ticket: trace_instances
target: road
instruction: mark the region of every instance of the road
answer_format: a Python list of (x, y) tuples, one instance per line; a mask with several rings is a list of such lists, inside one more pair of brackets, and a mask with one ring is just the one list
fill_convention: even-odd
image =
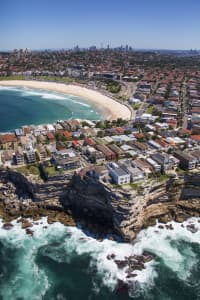
[(182, 87), (181, 90), (180, 100), (181, 102), (181, 112), (182, 120), (182, 124), (181, 124), (183, 129), (187, 129), (188, 121), (188, 110), (187, 95), (186, 82), (184, 82)]

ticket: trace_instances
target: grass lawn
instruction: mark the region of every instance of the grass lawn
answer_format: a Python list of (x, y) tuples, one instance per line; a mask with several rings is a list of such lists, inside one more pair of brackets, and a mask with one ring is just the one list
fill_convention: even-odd
[(23, 75), (20, 75), (16, 76), (0, 76), (0, 80), (24, 80), (25, 79)]
[(26, 176), (30, 175), (33, 174), (31, 175), (36, 175), (40, 177), (40, 171), (38, 165), (34, 164), (32, 164), (30, 165), (22, 166), (15, 169), (16, 171), (21, 173), (25, 175)]
[(49, 166), (45, 168), (45, 170), (48, 174), (50, 176), (54, 176), (59, 174), (60, 172), (56, 170), (54, 166)]
[(136, 103), (132, 105), (132, 106), (134, 110), (138, 110), (140, 108), (141, 104), (142, 103)]

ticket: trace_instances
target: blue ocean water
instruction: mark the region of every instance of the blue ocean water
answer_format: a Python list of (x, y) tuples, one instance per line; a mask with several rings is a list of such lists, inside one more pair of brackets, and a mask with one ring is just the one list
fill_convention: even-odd
[[(200, 223), (194, 218), (183, 223), (184, 228), (179, 223), (172, 222), (174, 230), (160, 229), (158, 224), (140, 232), (134, 244), (122, 243), (106, 239), (101, 242), (92, 237), (84, 234), (81, 229), (65, 226), (59, 223), (48, 225), (44, 217), (32, 227), (34, 235), (29, 237), (18, 222), (13, 221), (14, 227), (8, 231), (2, 228), (3, 224), (0, 220), (0, 299), (7, 300), (37, 300), (41, 299), (50, 300), (65, 300), (129, 300), (133, 299), (142, 300), (197, 300), (200, 296), (200, 244)], [(136, 277), (127, 279), (126, 269), (118, 268), (114, 261), (106, 259), (109, 254), (114, 254), (118, 260), (134, 254), (140, 254), (145, 250), (154, 253), (155, 259), (145, 265), (145, 269), (141, 271), (136, 271)], [(128, 292), (119, 293), (116, 289), (119, 278), (129, 284)], [(191, 233), (186, 227), (191, 222), (199, 230), (195, 233)]]
[(97, 107), (86, 100), (79, 97), (54, 93), (46, 91), (24, 88), (6, 87), (0, 86), (0, 132), (11, 131), (23, 125), (52, 123), (58, 120), (75, 119), (81, 119), (98, 120), (102, 118), (101, 111)]

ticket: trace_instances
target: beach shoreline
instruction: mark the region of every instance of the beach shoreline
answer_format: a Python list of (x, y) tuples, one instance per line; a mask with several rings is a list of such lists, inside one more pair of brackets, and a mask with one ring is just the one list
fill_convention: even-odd
[(62, 83), (49, 82), (37, 81), (15, 80), (4, 80), (0, 82), (0, 86), (15, 87), (22, 87), (34, 89), (38, 89), (52, 92), (61, 93), (67, 95), (71, 95), (80, 97), (92, 103), (97, 106), (100, 111), (102, 111), (103, 117), (105, 119), (114, 120), (118, 118), (121, 118), (126, 120), (130, 120), (132, 115), (131, 111), (128, 106), (124, 105), (117, 101), (105, 95), (98, 91), (94, 91), (94, 90), (76, 85), (71, 84), (67, 85)]

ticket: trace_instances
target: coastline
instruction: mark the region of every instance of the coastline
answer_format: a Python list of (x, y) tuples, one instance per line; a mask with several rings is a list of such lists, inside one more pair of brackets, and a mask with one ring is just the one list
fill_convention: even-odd
[(120, 102), (116, 101), (109, 97), (102, 94), (98, 91), (95, 91), (85, 87), (81, 87), (77, 85), (70, 84), (66, 85), (62, 83), (48, 82), (33, 81), (19, 80), (4, 80), (0, 82), (0, 86), (17, 87), (24, 87), (28, 88), (44, 90), (69, 95), (77, 96), (87, 100), (97, 106), (102, 112), (104, 119), (114, 120), (120, 118), (127, 120), (131, 120), (131, 110), (127, 106), (120, 103)]

